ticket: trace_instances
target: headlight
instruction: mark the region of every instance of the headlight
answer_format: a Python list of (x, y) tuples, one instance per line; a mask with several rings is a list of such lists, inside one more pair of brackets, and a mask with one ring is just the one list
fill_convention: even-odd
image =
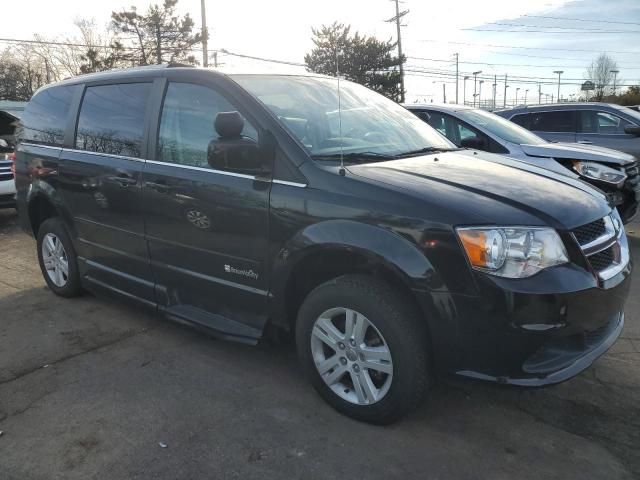
[(573, 164), (573, 169), (582, 176), (593, 179), (617, 185), (625, 181), (627, 177), (625, 173), (610, 167), (605, 166), (597, 163), (592, 162), (574, 161)]
[(476, 227), (471, 228), (458, 228), (457, 233), (473, 268), (495, 275), (510, 278), (523, 278), (528, 277), (546, 268), (568, 262), (568, 255), (560, 237), (554, 229), (531, 227)]

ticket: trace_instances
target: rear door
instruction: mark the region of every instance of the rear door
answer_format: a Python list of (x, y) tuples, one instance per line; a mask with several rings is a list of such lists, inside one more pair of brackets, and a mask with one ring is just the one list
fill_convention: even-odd
[(244, 120), (244, 126), (236, 141), (249, 144), (258, 141), (258, 126), (238, 104), (214, 84), (205, 86), (194, 83), (167, 81), (164, 89), (164, 98), (156, 126), (143, 176), (143, 190), (146, 232), (152, 268), (157, 284), (157, 300), (169, 314), (239, 336), (254, 337), (259, 334), (266, 318), (268, 279), (266, 267), (270, 180), (246, 169), (212, 162), (209, 153), (220, 137), (213, 125), (219, 113), (239, 111)]
[(529, 129), (541, 137), (551, 142), (576, 142), (576, 120), (575, 112), (570, 110), (551, 110), (549, 111), (535, 111), (531, 113), (529, 118), (530, 124)]
[(640, 140), (637, 136), (624, 133), (626, 127), (634, 124), (630, 121), (610, 112), (594, 110), (582, 110), (578, 112), (578, 128), (577, 141), (580, 143), (596, 145), (626, 152), (637, 156), (640, 155)]
[(153, 278), (148, 262), (148, 254), (144, 237), (141, 179), (144, 163), (148, 98), (153, 84), (147, 81), (135, 81), (127, 83), (117, 83), (90, 85), (84, 88), (78, 114), (76, 134), (71, 140), (74, 148), (65, 148), (62, 153), (59, 172), (60, 186), (65, 203), (70, 207), (77, 233), (79, 262), (83, 279), (96, 287), (102, 287), (150, 305), (154, 304)]

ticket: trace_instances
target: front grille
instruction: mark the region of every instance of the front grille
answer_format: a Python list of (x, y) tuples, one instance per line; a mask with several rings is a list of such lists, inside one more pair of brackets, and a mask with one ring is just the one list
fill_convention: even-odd
[(13, 174), (11, 170), (12, 162), (10, 161), (0, 161), (0, 181), (4, 181), (13, 179)]
[(576, 239), (581, 246), (585, 245), (600, 237), (605, 234), (606, 230), (604, 219), (600, 219), (593, 222), (576, 228), (571, 232), (575, 235)]
[(602, 271), (611, 266), (615, 262), (615, 258), (614, 247), (612, 246), (600, 252), (594, 254), (588, 257), (588, 259), (593, 269), (598, 272)]

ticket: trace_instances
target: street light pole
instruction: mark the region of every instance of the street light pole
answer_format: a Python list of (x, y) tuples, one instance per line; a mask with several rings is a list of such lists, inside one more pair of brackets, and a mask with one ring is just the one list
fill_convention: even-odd
[(525, 93), (524, 104), (526, 107), (527, 103), (527, 94), (529, 90), (530, 89), (525, 89)]
[(517, 87), (516, 90), (515, 99), (515, 103), (517, 107), (518, 104), (518, 95), (520, 88), (521, 87)]
[(561, 82), (560, 78), (562, 73), (565, 71), (557, 70), (553, 72), (557, 74), (558, 74), (558, 93), (557, 98), (559, 103), (560, 99), (560, 88)]
[(458, 67), (459, 61), (459, 55), (460, 54), (456, 53), (454, 54), (456, 61), (456, 82), (455, 99), (455, 103), (458, 104), (459, 98), (458, 100), (458, 95), (459, 85), (458, 87), (459, 81), (459, 71)]
[(476, 106), (477, 86), (477, 75), (483, 72), (481, 71), (477, 71), (472, 73), (474, 77), (474, 99), (473, 104), (474, 108)]
[(478, 103), (478, 107), (481, 108), (481, 92), (482, 84), (485, 82), (482, 80), (480, 80), (479, 83)]
[(613, 89), (613, 96), (617, 95), (616, 94), (616, 85), (617, 75), (619, 72), (619, 70), (615, 69), (610, 71), (610, 72), (614, 74)]

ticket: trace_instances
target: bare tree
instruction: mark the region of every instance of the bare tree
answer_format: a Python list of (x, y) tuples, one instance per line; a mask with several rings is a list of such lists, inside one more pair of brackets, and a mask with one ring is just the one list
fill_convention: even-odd
[(617, 62), (611, 57), (605, 53), (601, 53), (598, 57), (591, 62), (585, 73), (586, 79), (594, 83), (595, 89), (595, 97), (596, 101), (602, 101), (605, 95), (609, 93), (609, 89), (612, 85), (614, 80), (614, 75), (613, 71), (618, 69), (617, 66)]

